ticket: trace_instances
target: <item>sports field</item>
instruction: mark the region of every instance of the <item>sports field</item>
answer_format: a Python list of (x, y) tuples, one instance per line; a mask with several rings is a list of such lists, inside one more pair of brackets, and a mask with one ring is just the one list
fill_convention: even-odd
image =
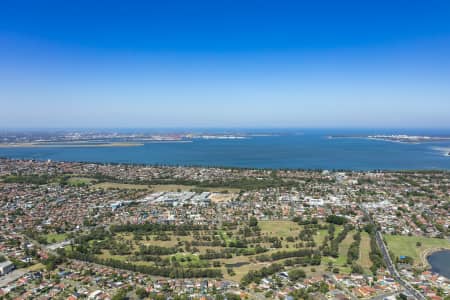
[(431, 250), (445, 248), (450, 249), (450, 242), (445, 239), (431, 238), (415, 236), (386, 235), (385, 235), (384, 237), (387, 243), (389, 250), (397, 257), (403, 256), (407, 256), (411, 257), (414, 261), (414, 265), (418, 266), (421, 265), (426, 265), (424, 254)]

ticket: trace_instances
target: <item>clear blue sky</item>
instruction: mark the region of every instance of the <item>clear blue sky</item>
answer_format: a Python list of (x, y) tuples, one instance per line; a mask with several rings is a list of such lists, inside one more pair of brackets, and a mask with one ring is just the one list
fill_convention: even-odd
[(450, 127), (450, 0), (333, 1), (106, 1), (35, 1), (5, 0), (0, 3), (0, 127), (303, 127)]

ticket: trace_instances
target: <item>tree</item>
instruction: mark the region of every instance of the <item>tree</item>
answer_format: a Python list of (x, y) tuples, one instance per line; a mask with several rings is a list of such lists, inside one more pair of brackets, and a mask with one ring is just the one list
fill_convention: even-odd
[(139, 299), (143, 299), (147, 297), (148, 297), (149, 294), (144, 288), (140, 287), (136, 289), (136, 295), (137, 295)]
[(306, 276), (305, 272), (301, 269), (293, 269), (288, 272), (289, 278), (294, 281), (297, 281), (299, 279), (305, 278)]
[(126, 295), (127, 293), (128, 292), (124, 289), (122, 289), (118, 291), (112, 298), (112, 300), (126, 300), (128, 299)]
[(326, 218), (326, 222), (338, 225), (342, 225), (346, 223), (347, 221), (346, 217), (334, 215), (330, 215)]
[(364, 272), (363, 268), (359, 264), (355, 263), (352, 264), (352, 268), (351, 272), (354, 273), (363, 274)]
[(249, 222), (249, 226), (254, 227), (255, 227), (259, 224), (258, 223), (257, 219), (253, 216), (251, 218), (250, 216)]

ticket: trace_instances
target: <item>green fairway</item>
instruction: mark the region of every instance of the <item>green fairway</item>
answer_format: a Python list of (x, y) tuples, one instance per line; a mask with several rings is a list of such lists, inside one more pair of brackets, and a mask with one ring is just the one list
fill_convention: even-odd
[(354, 241), (353, 236), (356, 232), (353, 230), (349, 232), (348, 233), (345, 239), (340, 243), (339, 248), (339, 256), (336, 262), (338, 265), (343, 266), (347, 265), (347, 258), (348, 250), (352, 242)]
[(323, 242), (325, 238), (328, 234), (328, 230), (324, 229), (320, 229), (322, 230), (318, 230), (316, 235), (314, 235), (314, 240), (317, 246), (318, 245), (322, 245)]
[(96, 181), (95, 179), (82, 177), (70, 177), (68, 180), (68, 184), (70, 185), (77, 186), (91, 183)]
[(262, 233), (268, 233), (278, 237), (283, 237), (292, 236), (298, 233), (301, 228), (297, 223), (290, 221), (260, 221), (259, 224)]
[(175, 260), (183, 266), (185, 267), (189, 266), (190, 267), (194, 267), (199, 268), (204, 267), (208, 267), (208, 263), (209, 262), (200, 260), (200, 258), (196, 255), (188, 253), (178, 253), (169, 257), (172, 257), (170, 258)]
[(170, 184), (158, 184), (154, 185), (138, 184), (121, 183), (113, 182), (102, 182), (92, 185), (92, 189), (102, 189), (137, 190), (146, 190), (154, 192), (169, 192), (186, 191), (190, 191), (195, 189), (199, 189), (205, 191), (219, 193), (226, 191), (225, 196), (229, 193), (236, 193), (241, 190), (234, 188), (208, 187), (202, 187), (200, 188), (194, 185)]
[(111, 182), (101, 182), (103, 183), (99, 183), (92, 186), (92, 189), (124, 189), (143, 190), (150, 190), (150, 188), (148, 185), (136, 184), (117, 183)]
[[(334, 266), (339, 268), (341, 273), (345, 273), (349, 274), (351, 272), (351, 268), (347, 263), (347, 258), (348, 250), (351, 244), (354, 240), (353, 241), (353, 236), (356, 232), (353, 230), (347, 233), (346, 238), (339, 244), (339, 256), (336, 258), (328, 257), (324, 257), (322, 260), (322, 264), (323, 266), (327, 266), (329, 262), (333, 263), (333, 267)], [(339, 232), (342, 231), (342, 226), (335, 231)]]
[[(318, 265), (312, 263), (308, 254), (297, 253), (297, 250), (313, 248), (318, 251), (328, 233), (328, 229), (319, 229), (320, 225), (311, 226), (312, 235), (303, 240), (299, 237), (307, 228), (294, 222), (287, 221), (258, 221), (258, 228), (250, 229), (248, 224), (236, 225), (225, 225), (220, 229), (211, 229), (173, 230), (173, 228), (160, 226), (151, 230), (142, 226), (141, 230), (134, 230), (134, 227), (116, 228), (109, 232), (104, 232), (99, 239), (95, 237), (84, 243), (84, 247), (90, 247), (96, 250), (95, 258), (105, 260), (100, 263), (109, 263), (126, 262), (140, 266), (167, 267), (176, 269), (182, 268), (191, 272), (209, 272), (220, 270), (225, 278), (239, 282), (250, 270), (258, 270), (273, 264), (285, 265), (284, 269), (289, 270), (293, 268), (307, 268), (310, 273), (319, 275), (328, 270), (328, 262), (332, 263), (333, 267), (337, 267), (341, 273), (349, 273), (351, 268), (347, 264), (347, 255), (348, 249), (353, 240), (354, 230), (351, 230), (339, 245), (337, 258), (322, 257), (322, 264)], [(343, 226), (335, 226), (335, 237), (343, 230)], [(308, 245), (312, 237), (321, 243)], [(296, 258), (305, 258), (305, 262), (295, 262)], [(49, 236), (61, 240), (64, 236)], [(255, 232), (246, 235), (247, 230), (255, 230)]]
[(370, 237), (368, 233), (364, 231), (361, 234), (361, 239), (359, 255), (357, 262), (361, 267), (363, 267), (364, 271), (368, 273), (370, 270), (371, 265), (372, 267), (372, 263), (369, 256), (370, 250)]

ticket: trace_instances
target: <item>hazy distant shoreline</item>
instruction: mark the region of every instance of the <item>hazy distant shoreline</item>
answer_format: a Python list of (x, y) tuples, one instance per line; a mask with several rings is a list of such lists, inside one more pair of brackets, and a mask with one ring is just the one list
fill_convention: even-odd
[(104, 147), (137, 147), (144, 146), (145, 143), (191, 143), (193, 140), (147, 140), (144, 142), (139, 141), (137, 142), (103, 142), (99, 143), (87, 142), (53, 142), (55, 143), (47, 142), (34, 142), (12, 143), (0, 143), (0, 148), (68, 148), (83, 147), (87, 148)]
[(422, 136), (400, 135), (362, 135), (364, 136), (356, 135), (329, 135), (328, 138), (352, 138), (363, 139), (383, 141), (389, 142), (393, 142), (413, 144), (421, 143), (434, 142), (441, 142), (450, 141), (450, 137), (446, 136)]
[(96, 144), (92, 143), (18, 143), (0, 144), (0, 148), (60, 148), (91, 147), (136, 147), (143, 146), (143, 143), (119, 142), (112, 142), (110, 143), (100, 143)]

